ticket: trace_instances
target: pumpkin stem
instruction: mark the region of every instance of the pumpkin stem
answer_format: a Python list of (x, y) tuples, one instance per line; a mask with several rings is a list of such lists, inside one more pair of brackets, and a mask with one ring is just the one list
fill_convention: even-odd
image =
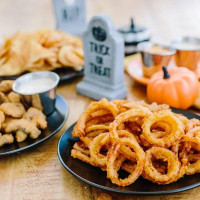
[(170, 78), (170, 74), (169, 74), (167, 69), (166, 66), (164, 66), (162, 67), (164, 74), (164, 79), (166, 79)]

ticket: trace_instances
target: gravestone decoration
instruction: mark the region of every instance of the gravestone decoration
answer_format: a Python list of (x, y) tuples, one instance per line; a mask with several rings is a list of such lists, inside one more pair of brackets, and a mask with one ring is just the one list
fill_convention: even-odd
[(54, 9), (56, 18), (56, 29), (62, 30), (62, 31), (77, 35), (81, 36), (86, 27), (86, 0), (53, 0)]
[(82, 82), (77, 85), (77, 92), (84, 95), (92, 98), (98, 100), (104, 97), (109, 100), (114, 99), (124, 99), (127, 95), (127, 90), (124, 84), (124, 69), (123, 65), (124, 55), (124, 43), (123, 39), (119, 33), (115, 30), (114, 25), (111, 19), (107, 16), (103, 14), (100, 14), (93, 17), (88, 25), (87, 30), (83, 34), (84, 58), (85, 63), (84, 68), (84, 78)]

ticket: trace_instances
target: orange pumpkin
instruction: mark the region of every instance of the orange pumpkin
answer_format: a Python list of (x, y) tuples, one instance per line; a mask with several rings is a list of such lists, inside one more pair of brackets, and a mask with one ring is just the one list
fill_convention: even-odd
[(166, 67), (163, 67), (163, 71), (160, 71), (154, 74), (151, 78), (148, 84), (147, 89), (147, 96), (150, 102), (156, 102), (160, 104), (164, 103), (176, 108), (186, 109), (194, 104), (194, 103), (198, 96), (199, 91), (199, 87), (197, 75), (195, 73), (184, 67), (171, 68), (167, 71)]

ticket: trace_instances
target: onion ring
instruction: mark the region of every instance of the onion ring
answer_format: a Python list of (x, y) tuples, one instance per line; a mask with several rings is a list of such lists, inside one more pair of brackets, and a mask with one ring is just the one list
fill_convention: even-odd
[[(98, 167), (102, 170), (107, 172), (107, 176), (111, 182), (120, 186), (126, 186), (135, 182), (139, 176), (156, 183), (161, 184), (169, 184), (176, 181), (185, 175), (190, 175), (196, 173), (200, 173), (200, 120), (196, 119), (188, 119), (182, 115), (174, 113), (165, 105), (160, 105), (153, 103), (150, 105), (143, 102), (131, 102), (127, 100), (114, 100), (110, 102), (105, 99), (103, 99), (98, 102), (91, 103), (87, 110), (81, 115), (73, 130), (72, 135), (74, 137), (78, 136), (81, 140), (75, 143), (71, 152), (72, 157), (79, 159), (96, 167)], [(130, 174), (125, 178), (121, 178), (117, 171), (124, 170)]]
[[(145, 118), (142, 126), (143, 132), (142, 134), (146, 141), (153, 145), (164, 147), (169, 147), (180, 139), (184, 133), (184, 126), (183, 124), (172, 112), (168, 111), (159, 111), (158, 113), (154, 113), (149, 116)], [(164, 135), (163, 137), (159, 138), (155, 137), (155, 136), (151, 131), (151, 126), (155, 123), (160, 122), (160, 121), (164, 122), (169, 123), (172, 125), (170, 133)]]
[(136, 165), (136, 163), (128, 161), (130, 162), (126, 163), (128, 162), (123, 162), (127, 160), (127, 159), (124, 155), (120, 154), (120, 156), (116, 159), (115, 168), (116, 171), (119, 171), (120, 168), (128, 172), (128, 173), (132, 173), (135, 169)]
[(71, 155), (73, 158), (77, 158), (78, 159), (89, 164), (92, 164), (91, 161), (90, 157), (87, 155), (86, 155), (80, 151), (73, 149), (71, 151)]
[(143, 110), (136, 109), (133, 109), (129, 110), (123, 113), (119, 114), (111, 124), (110, 123), (109, 129), (111, 138), (111, 142), (112, 142), (116, 141), (119, 137), (118, 136), (117, 129), (119, 125), (127, 121), (132, 120), (133, 122), (133, 118), (136, 117), (143, 117), (143, 118), (149, 115), (150, 113), (149, 111), (145, 109)]
[(87, 132), (88, 133), (95, 130), (107, 130), (110, 128), (108, 126), (99, 124), (100, 125), (93, 125), (89, 127), (85, 128), (85, 132), (87, 136)]
[[(193, 148), (198, 151), (200, 150), (199, 147), (200, 149), (200, 138), (196, 137), (194, 137), (184, 136), (182, 140), (180, 141), (185, 142), (190, 142), (191, 144), (191, 148)], [(188, 167), (187, 168), (186, 173), (187, 175), (191, 175), (195, 173), (200, 173), (200, 159), (197, 160), (197, 161), (193, 163), (189, 163)]]
[[(145, 159), (145, 154), (141, 147), (139, 145), (136, 140), (133, 139), (131, 140), (127, 138), (122, 138), (115, 142), (108, 153), (107, 160), (107, 177), (111, 179), (112, 183), (114, 183), (120, 186), (126, 186), (132, 184), (141, 174), (142, 173)], [(134, 170), (127, 178), (123, 179), (119, 179), (117, 171), (115, 165), (116, 160), (120, 154), (120, 149), (122, 145), (124, 145), (135, 151), (137, 163)], [(133, 159), (135, 162), (135, 156)], [(129, 159), (132, 159), (132, 158), (129, 157)]]
[(100, 151), (102, 147), (102, 146), (108, 144), (110, 141), (109, 137), (109, 133), (107, 131), (106, 133), (102, 133), (98, 135), (98, 136), (94, 138), (92, 142), (91, 142), (89, 147), (91, 159), (92, 164), (96, 166), (102, 167), (106, 166), (107, 157), (101, 154), (100, 155)]
[(85, 146), (83, 142), (79, 141), (77, 142), (73, 145), (73, 147), (74, 149), (83, 153), (84, 154), (89, 156), (90, 154), (89, 149)]
[(87, 110), (81, 115), (74, 128), (72, 132), (72, 136), (75, 137), (81, 137), (85, 135), (85, 126), (87, 121), (91, 118), (91, 114), (97, 110), (100, 109), (107, 109), (112, 114), (114, 118), (116, 117), (118, 113), (118, 109), (117, 109), (116, 105), (111, 102), (108, 101), (104, 98), (99, 101), (100, 102), (95, 102), (91, 103)]
[(200, 138), (200, 126), (197, 126), (189, 130), (186, 134), (187, 135), (192, 137), (196, 137)]
[[(180, 167), (180, 163), (179, 162), (176, 158), (175, 154), (171, 151), (162, 147), (153, 147), (151, 148), (145, 152), (145, 156), (144, 173), (144, 178), (150, 180), (159, 184), (165, 184), (176, 176), (179, 171)], [(152, 158), (160, 159), (166, 161), (167, 159), (168, 163), (167, 166), (168, 169), (166, 174), (162, 174), (156, 170), (152, 163)]]

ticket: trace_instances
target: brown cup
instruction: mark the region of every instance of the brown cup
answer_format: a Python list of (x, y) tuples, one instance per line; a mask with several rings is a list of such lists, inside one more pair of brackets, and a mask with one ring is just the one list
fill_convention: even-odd
[(142, 57), (143, 71), (144, 76), (150, 77), (155, 73), (161, 70), (163, 66), (167, 66), (171, 58), (175, 53), (176, 51), (165, 46), (157, 44), (154, 44), (150, 42), (142, 42), (137, 45), (138, 50), (141, 54)]
[(175, 49), (176, 49), (175, 60), (177, 66), (181, 67), (185, 67), (193, 71), (196, 71), (198, 66), (198, 64), (200, 57), (200, 38), (188, 37), (181, 37), (183, 38), (178, 38), (172, 41), (171, 43), (171, 47)]

